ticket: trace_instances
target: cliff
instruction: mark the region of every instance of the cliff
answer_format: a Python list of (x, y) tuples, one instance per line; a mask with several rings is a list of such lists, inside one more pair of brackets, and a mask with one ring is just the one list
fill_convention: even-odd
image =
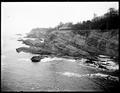
[[(50, 54), (54, 53), (56, 55), (64, 55), (75, 57), (83, 57), (91, 59), (97, 59), (95, 58), (99, 55), (104, 55), (112, 57), (118, 58), (118, 44), (119, 46), (118, 38), (119, 38), (118, 34), (119, 30), (110, 30), (105, 32), (101, 32), (98, 30), (82, 30), (76, 31), (80, 33), (75, 33), (75, 32), (75, 30), (61, 30), (63, 31), (57, 30), (52, 30), (51, 32), (47, 32), (47, 30), (46, 29), (46, 34), (43, 30), (44, 34), (43, 32), (42, 35), (40, 30), (39, 31), (33, 31), (32, 32), (31, 36), (33, 37), (36, 36), (36, 39), (34, 40), (23, 40), (23, 43), (30, 46), (30, 47), (34, 47), (32, 49), (38, 52), (35, 53), (37, 53), (41, 54), (44, 50), (45, 51), (49, 51)], [(44, 41), (43, 43), (40, 42), (40, 38), (45, 40)], [(39, 48), (41, 49), (39, 51), (35, 50), (37, 49)], [(30, 35), (31, 34), (28, 34), (28, 38)], [(43, 54), (48, 53), (46, 52)], [(41, 50), (42, 52), (39, 52)], [(40, 33), (37, 32), (39, 32), (40, 31)]]

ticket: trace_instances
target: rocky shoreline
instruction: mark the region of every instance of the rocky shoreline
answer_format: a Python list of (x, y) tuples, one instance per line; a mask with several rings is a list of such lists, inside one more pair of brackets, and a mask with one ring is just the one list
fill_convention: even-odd
[[(41, 60), (42, 59), (46, 57), (57, 57), (71, 59), (75, 59), (77, 63), (78, 61), (79, 63), (82, 59), (86, 59), (83, 62), (84, 65), (90, 66), (95, 68), (99, 68), (103, 70), (117, 71), (114, 73), (118, 73), (119, 68), (118, 61), (117, 57), (115, 56), (103, 55), (104, 53), (98, 51), (99, 52), (95, 52), (96, 50), (92, 49), (94, 48), (88, 47), (91, 49), (87, 49), (86, 44), (83, 48), (83, 45), (81, 45), (85, 43), (81, 43), (84, 40), (81, 38), (78, 39), (81, 41), (78, 45), (77, 42), (73, 44), (72, 42), (68, 40), (69, 38), (70, 37), (63, 36), (61, 37), (62, 33), (61, 35), (59, 31), (58, 35), (59, 35), (57, 39), (51, 39), (49, 38), (51, 38), (52, 35), (47, 35), (47, 37), (45, 36), (43, 36), (47, 38), (42, 38), (42, 39), (38, 37), (30, 39), (29, 37), (25, 36), (24, 38), (18, 39), (18, 41), (23, 43), (24, 44), (28, 46), (29, 47), (20, 47), (15, 50), (19, 53), (22, 52), (23, 52), (35, 54), (39, 54), (39, 56), (33, 56), (31, 59), (32, 62), (40, 62)], [(54, 38), (56, 37), (55, 34), (53, 34)], [(72, 33), (70, 32), (71, 33), (67, 33), (68, 35)], [(64, 41), (62, 40), (63, 38), (65, 39)], [(48, 40), (50, 39), (51, 40), (51, 41)], [(54, 41), (55, 40), (57, 41)], [(66, 44), (67, 43), (69, 44)]]
[[(40, 62), (42, 58), (43, 59), (47, 57), (50, 58), (48, 57), (52, 58), (55, 57), (62, 58), (73, 59), (77, 61), (78, 62), (79, 62), (84, 59), (83, 63), (86, 65), (93, 67), (98, 68), (105, 70), (111, 70), (116, 71), (114, 70), (119, 70), (119, 68), (118, 64), (114, 63), (112, 58), (111, 60), (109, 57), (104, 58), (106, 57), (102, 58), (104, 57), (98, 57), (98, 59), (97, 60), (89, 59), (81, 57), (77, 57), (67, 56), (62, 55), (64, 56), (60, 55), (55, 55), (51, 53), (51, 54), (46, 53), (46, 54), (41, 55), (41, 54), (37, 52), (39, 50), (36, 50), (36, 53), (34, 50), (22, 47), (23, 48), (19, 48), (15, 50), (18, 52), (18, 53), (22, 51), (25, 52), (36, 54), (39, 54), (39, 56), (33, 56), (31, 59), (32, 62)], [(30, 52), (33, 51), (35, 52)]]

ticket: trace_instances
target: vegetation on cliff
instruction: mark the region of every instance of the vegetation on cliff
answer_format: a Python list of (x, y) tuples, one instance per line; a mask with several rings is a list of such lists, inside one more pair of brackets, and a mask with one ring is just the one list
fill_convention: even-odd
[(35, 40), (29, 40), (31, 39), (26, 40), (22, 40), (23, 43), (30, 46), (29, 48), (25, 48), (25, 47), (18, 48), (19, 51), (31, 52), (32, 53), (43, 55), (65, 56), (67, 56), (76, 58), (80, 58), (84, 57), (85, 58), (94, 60), (98, 60), (97, 57), (99, 55), (106, 55), (117, 59), (118, 57), (118, 51), (119, 39), (118, 41), (119, 36), (118, 21), (118, 11), (111, 8), (109, 12), (100, 17), (93, 18), (93, 20), (89, 21), (85, 21), (82, 23), (78, 23), (73, 25), (72, 23), (68, 23), (64, 24), (60, 23), (59, 25), (54, 28), (40, 28), (32, 29), (30, 33), (27, 34), (27, 37), (30, 38), (35, 38)]

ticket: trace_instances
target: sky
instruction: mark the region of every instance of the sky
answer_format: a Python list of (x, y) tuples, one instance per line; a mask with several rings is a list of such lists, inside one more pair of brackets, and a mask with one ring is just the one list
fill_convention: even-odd
[(60, 22), (67, 23), (65, 22), (70, 22), (75, 23), (84, 21), (93, 19), (94, 13), (98, 15), (96, 16), (100, 16), (107, 12), (110, 7), (117, 9), (119, 8), (119, 2), (2, 2), (1, 5), (1, 23), (2, 33), (7, 34), (27, 33), (31, 31), (31, 29), (39, 27), (40, 28), (44, 28), (53, 27), (57, 26)]

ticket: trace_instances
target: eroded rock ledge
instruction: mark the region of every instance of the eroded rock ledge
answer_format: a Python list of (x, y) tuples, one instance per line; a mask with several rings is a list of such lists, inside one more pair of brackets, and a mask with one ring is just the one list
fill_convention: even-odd
[[(110, 69), (105, 65), (109, 65), (109, 62), (101, 59), (99, 56), (100, 55), (104, 55), (108, 57), (108, 59), (109, 59), (117, 63), (118, 63), (118, 38), (117, 40), (118, 35), (117, 34), (111, 35), (112, 34), (108, 32), (100, 33), (99, 32), (94, 30), (88, 31), (86, 31), (90, 33), (85, 33), (87, 32), (82, 30), (78, 32), (80, 32), (83, 34), (76, 34), (71, 30), (65, 31), (64, 30), (60, 31), (54, 30), (48, 33), (44, 33), (44, 36), (37, 37), (39, 36), (34, 32), (32, 32), (31, 36), (32, 36), (36, 39), (32, 40), (30, 38), (25, 40), (24, 39), (18, 40), (29, 47), (20, 47), (15, 50), (19, 53), (22, 52), (32, 53), (34, 54), (38, 54), (41, 56), (36, 56), (31, 58), (32, 62), (34, 60), (39, 62), (40, 60), (46, 56), (63, 57), (70, 58), (74, 58), (72, 59), (78, 60), (82, 58), (88, 59), (86, 61), (87, 64), (91, 64), (100, 68), (106, 69)], [(108, 37), (109, 35), (109, 39)], [(41, 41), (42, 39), (42, 43)], [(105, 59), (104, 57), (103, 59)]]

